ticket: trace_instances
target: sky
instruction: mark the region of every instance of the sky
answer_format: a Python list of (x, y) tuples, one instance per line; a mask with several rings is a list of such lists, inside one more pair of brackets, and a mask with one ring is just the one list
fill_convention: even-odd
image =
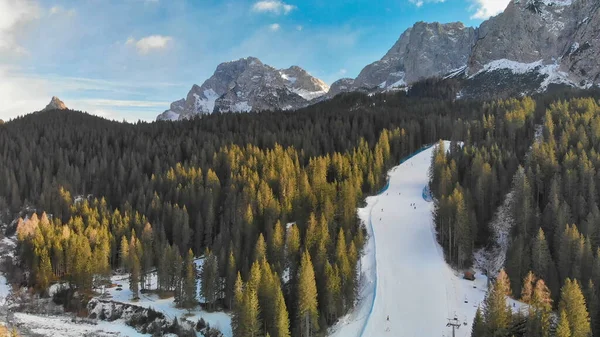
[(193, 84), (202, 85), (220, 63), (250, 56), (258, 57), (265, 63), (280, 69), (297, 65), (329, 84), (342, 77), (356, 77), (363, 67), (381, 58), (405, 30), (418, 21), (461, 22), (476, 28), (484, 19), (502, 12), (510, 0), (69, 0), (0, 0), (0, 119), (6, 120), (41, 109), (56, 95), (71, 109), (81, 110), (110, 119), (132, 121), (153, 120), (174, 101), (185, 97)]

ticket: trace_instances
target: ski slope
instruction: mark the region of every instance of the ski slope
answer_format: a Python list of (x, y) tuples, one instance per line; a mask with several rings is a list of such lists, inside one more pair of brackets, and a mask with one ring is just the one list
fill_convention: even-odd
[(424, 337), (452, 336), (452, 331), (447, 326), (448, 318), (456, 318), (462, 323), (455, 336), (462, 337), (470, 336), (471, 326), (477, 307), (484, 299), (488, 279), (478, 273), (474, 282), (463, 279), (445, 263), (442, 250), (436, 240), (432, 219), (433, 203), (423, 200), (423, 190), (428, 183), (428, 173), (433, 148), (428, 148), (389, 171), (389, 186), (378, 196), (367, 198), (367, 207), (359, 210), (359, 215), (366, 224), (370, 236), (361, 261), (359, 303), (354, 311), (342, 319), (330, 332), (331, 336), (342, 337), (377, 336)]

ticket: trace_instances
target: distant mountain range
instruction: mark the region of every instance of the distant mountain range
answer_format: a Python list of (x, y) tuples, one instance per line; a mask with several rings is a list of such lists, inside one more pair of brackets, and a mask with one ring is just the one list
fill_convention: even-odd
[(404, 32), (382, 59), (366, 66), (355, 79), (343, 78), (333, 83), (330, 88), (323, 82), (297, 66), (282, 70), (278, 70), (252, 57), (220, 64), (212, 77), (199, 86), (194, 85), (186, 98), (172, 103), (170, 109), (159, 115), (158, 120), (177, 120), (214, 112), (239, 112), (265, 110), (294, 110), (345, 92), (358, 91), (369, 92), (404, 90), (416, 81), (433, 77), (456, 78), (462, 83), (461, 97), (502, 97), (527, 94), (542, 91), (554, 84), (585, 88), (600, 84), (600, 0), (511, 0), (504, 12), (483, 22), (479, 28), (466, 27), (460, 22), (444, 24), (419, 22)]

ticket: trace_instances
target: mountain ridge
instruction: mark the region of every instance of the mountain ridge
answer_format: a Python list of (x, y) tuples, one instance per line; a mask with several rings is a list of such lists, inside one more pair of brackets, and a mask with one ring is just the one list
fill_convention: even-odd
[(158, 116), (157, 120), (169, 120), (188, 119), (200, 115), (216, 112), (245, 112), (261, 110), (294, 110), (308, 105), (311, 100), (324, 95), (329, 91), (329, 86), (321, 80), (312, 76), (305, 70), (297, 66), (292, 66), (286, 69), (277, 69), (261, 62), (257, 57), (247, 57), (238, 60), (222, 63), (218, 65), (213, 75), (200, 86), (194, 84), (185, 99), (178, 100), (172, 103), (169, 109)]
[[(305, 88), (294, 88), (292, 83), (284, 78), (296, 77), (285, 72), (293, 68), (299, 75), (306, 72), (300, 66), (278, 71), (267, 65), (263, 74), (279, 72), (282, 82), (274, 86), (252, 86), (245, 82), (244, 92), (250, 92), (253, 99), (252, 104), (244, 101), (231, 90), (196, 92), (193, 86), (183, 109), (180, 101), (175, 102), (158, 119), (168, 119), (192, 116), (190, 102), (196, 102), (189, 96), (193, 93), (201, 97), (200, 104), (206, 108), (194, 111), (207, 114), (213, 111), (290, 110), (299, 108), (344, 92), (376, 92), (394, 90), (406, 90), (414, 83), (424, 79), (439, 77), (443, 78), (450, 77), (463, 80), (463, 92), (458, 96), (469, 98), (484, 97), (488, 98), (530, 94), (547, 90), (549, 85), (556, 84), (582, 88), (600, 85), (600, 64), (595, 59), (600, 52), (600, 2), (593, 0), (511, 0), (503, 12), (482, 22), (478, 28), (468, 27), (460, 22), (444, 23), (419, 21), (402, 33), (396, 42), (381, 59), (365, 66), (356, 78), (341, 78), (329, 86), (306, 73), (311, 78), (303, 81)], [(213, 76), (206, 81), (202, 88), (219, 73), (219, 68), (232, 62), (219, 65)]]

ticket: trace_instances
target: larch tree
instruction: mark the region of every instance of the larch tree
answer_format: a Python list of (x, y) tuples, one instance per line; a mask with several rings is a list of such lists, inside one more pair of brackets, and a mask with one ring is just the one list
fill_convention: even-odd
[(567, 316), (572, 337), (588, 337), (591, 333), (591, 328), (589, 315), (587, 310), (584, 296), (579, 285), (578, 281), (569, 279), (567, 278), (563, 287), (561, 290), (561, 298), (559, 304), (559, 310), (565, 312)]
[(555, 335), (557, 336), (555, 337), (572, 337), (572, 335), (570, 325), (571, 325), (568, 319), (568, 316), (565, 310), (560, 310), (560, 315), (557, 326)]
[(308, 337), (312, 336), (319, 330), (318, 317), (318, 310), (317, 289), (313, 267), (309, 253), (305, 251), (302, 256), (301, 263), (298, 275), (297, 304), (297, 314), (298, 326), (300, 333), (299, 335), (303, 337)]
[[(185, 261), (184, 277), (183, 294), (181, 303), (182, 307), (188, 309), (190, 312), (197, 304), (197, 293), (196, 270), (196, 266), (194, 262), (194, 257), (193, 253), (191, 249), (189, 249)], [(209, 303), (209, 309), (211, 302), (206, 301)]]

